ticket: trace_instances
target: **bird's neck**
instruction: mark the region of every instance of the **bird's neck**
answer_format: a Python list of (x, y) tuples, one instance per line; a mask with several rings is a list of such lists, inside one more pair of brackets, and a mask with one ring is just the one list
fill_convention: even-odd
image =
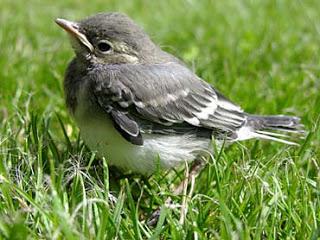
[(76, 57), (70, 63), (66, 71), (66, 73), (64, 81), (64, 86), (65, 92), (66, 104), (71, 113), (73, 114), (77, 105), (78, 101), (77, 98), (78, 92), (82, 82), (83, 78), (84, 74), (85, 75), (90, 63), (88, 61), (84, 61), (84, 59)]

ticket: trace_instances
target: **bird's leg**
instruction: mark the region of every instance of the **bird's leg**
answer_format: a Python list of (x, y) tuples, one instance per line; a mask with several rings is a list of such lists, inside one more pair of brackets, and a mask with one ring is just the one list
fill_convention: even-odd
[(184, 187), (188, 185), (188, 184), (191, 180), (192, 177), (196, 177), (201, 171), (205, 165), (205, 161), (201, 158), (197, 158), (192, 164), (191, 169), (190, 167), (190, 172), (187, 172), (183, 181), (177, 186), (173, 192), (174, 195), (178, 195), (182, 193), (184, 189)]
[[(183, 223), (186, 213), (186, 203), (187, 191), (187, 187), (190, 182), (192, 183), (191, 189), (188, 195), (189, 196), (191, 197), (193, 191), (194, 183), (195, 179), (197, 176), (201, 171), (205, 165), (205, 160), (200, 157), (198, 157), (192, 164), (192, 165), (189, 172), (189, 170), (187, 166), (186, 168), (185, 177), (180, 183), (173, 191), (173, 195), (179, 195), (183, 193), (184, 194), (183, 199), (183, 203), (181, 208), (180, 223)], [(160, 217), (160, 212), (161, 208), (159, 206), (152, 214), (148, 221), (148, 225), (150, 226), (154, 226), (158, 221), (159, 215)], [(165, 202), (164, 206), (169, 207), (169, 209), (172, 204), (172, 198), (168, 197)]]

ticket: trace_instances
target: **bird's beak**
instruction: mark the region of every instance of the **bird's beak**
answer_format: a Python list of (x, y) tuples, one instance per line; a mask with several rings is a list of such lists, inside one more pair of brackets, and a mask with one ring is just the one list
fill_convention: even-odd
[(64, 29), (69, 34), (77, 39), (92, 52), (94, 51), (94, 49), (92, 45), (88, 40), (86, 36), (79, 31), (79, 24), (75, 22), (74, 22), (59, 18), (58, 17), (55, 21), (58, 25)]

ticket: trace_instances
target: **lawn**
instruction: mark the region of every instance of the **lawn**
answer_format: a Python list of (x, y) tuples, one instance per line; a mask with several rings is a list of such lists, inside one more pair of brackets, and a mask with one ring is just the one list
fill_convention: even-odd
[[(0, 239), (214, 239), (318, 239), (320, 235), (320, 78), (320, 1), (285, 0), (255, 1), (194, 1), (141, 1), (92, 0), (21, 1), (1, 0), (0, 5), (0, 234)], [(102, 11), (120, 11), (126, 13), (139, 23), (163, 49), (183, 59), (195, 72), (249, 112), (260, 114), (284, 114), (300, 116), (308, 131), (306, 139), (298, 140), (301, 146), (295, 147), (267, 141), (246, 141), (216, 151), (215, 158), (209, 160), (207, 166), (196, 180), (193, 195), (187, 197), (188, 212), (184, 224), (179, 224), (182, 196), (173, 196), (176, 208), (162, 210), (157, 226), (151, 228), (145, 222), (156, 207), (161, 206), (183, 174), (183, 170), (159, 172), (148, 178), (140, 176), (122, 176), (119, 172), (109, 171), (106, 160), (97, 158), (86, 148), (79, 135), (79, 131), (64, 106), (63, 81), (64, 71), (73, 54), (66, 34), (53, 21), (58, 17), (74, 20)]]

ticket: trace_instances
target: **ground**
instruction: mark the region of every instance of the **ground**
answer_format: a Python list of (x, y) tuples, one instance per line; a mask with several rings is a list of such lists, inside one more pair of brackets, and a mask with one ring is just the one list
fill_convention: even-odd
[[(320, 234), (320, 187), (320, 132), (319, 125), (320, 93), (320, 66), (319, 62), (320, 42), (320, 1), (278, 0), (262, 1), (177, 1), (87, 1), (83, 0), (73, 1), (60, 0), (54, 1), (17, 1), (1, 0), (0, 5), (0, 67), (0, 124), (0, 238), (14, 239), (206, 239), (317, 239)], [(193, 195), (187, 198), (188, 213), (183, 224), (179, 224), (180, 208), (162, 210), (157, 227), (149, 227), (145, 222), (152, 211), (163, 203), (184, 171), (159, 172), (148, 178), (137, 176), (112, 176), (105, 160), (96, 158), (83, 144), (79, 132), (64, 105), (62, 84), (64, 71), (73, 54), (66, 35), (53, 21), (58, 17), (74, 20), (102, 11), (120, 11), (126, 13), (138, 22), (163, 48), (184, 60), (196, 73), (250, 113), (267, 114), (286, 114), (300, 116), (308, 131), (307, 139), (297, 139), (301, 146), (295, 147), (263, 141), (246, 141), (215, 152), (215, 159), (210, 159), (205, 169), (196, 181)], [(183, 197), (178, 195), (174, 199), (175, 204), (181, 204)], [(118, 199), (112, 202), (110, 192)]]

